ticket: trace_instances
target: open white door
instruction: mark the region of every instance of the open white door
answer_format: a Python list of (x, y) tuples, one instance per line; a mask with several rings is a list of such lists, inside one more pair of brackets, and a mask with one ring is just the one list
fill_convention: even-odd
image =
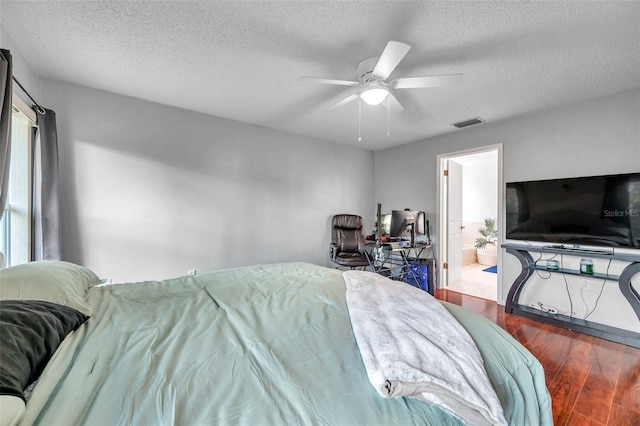
[(447, 285), (455, 282), (461, 279), (462, 275), (462, 176), (462, 166), (449, 158), (447, 166), (448, 173), (447, 182), (447, 221), (448, 225), (447, 274)]

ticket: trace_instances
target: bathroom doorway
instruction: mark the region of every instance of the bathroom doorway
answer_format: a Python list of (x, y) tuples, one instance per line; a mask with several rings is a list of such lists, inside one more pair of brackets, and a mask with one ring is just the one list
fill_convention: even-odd
[[(440, 155), (439, 160), (440, 167), (439, 176), (446, 176), (439, 185), (439, 216), (441, 248), (443, 288), (495, 301), (500, 301), (499, 269), (499, 234), (502, 203), (501, 202), (502, 169), (501, 165), (502, 145), (492, 146)], [(479, 238), (485, 240), (486, 244), (480, 249), (476, 248)]]

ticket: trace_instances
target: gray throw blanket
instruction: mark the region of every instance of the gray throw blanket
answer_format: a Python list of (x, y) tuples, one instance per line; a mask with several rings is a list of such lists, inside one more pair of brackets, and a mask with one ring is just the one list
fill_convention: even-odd
[(498, 398), (488, 379), (481, 356), (475, 344), (467, 332), (439, 302), (428, 293), (402, 282), (394, 281), (371, 272), (347, 271), (342, 274), (346, 285), (346, 299), (353, 330), (370, 381), (379, 394), (388, 398), (408, 396), (432, 403), (451, 413), (469, 425), (506, 425), (506, 421)]

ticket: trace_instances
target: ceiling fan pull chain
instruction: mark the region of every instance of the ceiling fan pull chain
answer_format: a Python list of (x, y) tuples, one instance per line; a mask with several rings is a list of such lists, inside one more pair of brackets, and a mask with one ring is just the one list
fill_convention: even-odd
[(390, 96), (387, 96), (387, 100), (386, 98), (387, 104), (387, 136), (391, 135), (390, 134), (390, 99), (389, 101)]
[(362, 100), (363, 99), (359, 98), (359, 107), (358, 126), (358, 140), (359, 142), (362, 141), (361, 134), (361, 114), (362, 104)]

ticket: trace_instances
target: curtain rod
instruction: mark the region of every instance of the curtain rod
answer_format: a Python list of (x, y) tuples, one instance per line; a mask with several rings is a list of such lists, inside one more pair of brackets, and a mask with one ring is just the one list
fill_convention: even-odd
[[(46, 114), (46, 110), (37, 103), (29, 93), (22, 85), (17, 79), (16, 77), (12, 75), (13, 82), (14, 80), (22, 90), (36, 106), (36, 111), (41, 114)], [(0, 48), (0, 55), (5, 61), (9, 62), (9, 60), (5, 55), (2, 48), (1, 50)]]
[(36, 107), (36, 111), (43, 115), (46, 114), (46, 110), (37, 103), (29, 93), (15, 77), (16, 76), (12, 76), (12, 78), (35, 105)]

